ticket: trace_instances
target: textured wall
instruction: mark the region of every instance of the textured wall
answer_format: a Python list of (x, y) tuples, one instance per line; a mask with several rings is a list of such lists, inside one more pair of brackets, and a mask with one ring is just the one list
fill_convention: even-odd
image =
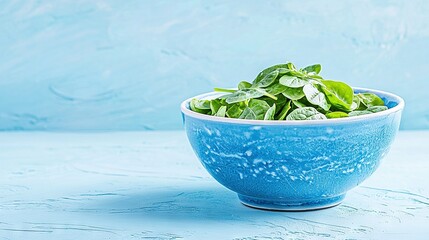
[(381, 89), (399, 94), (405, 98), (407, 104), (402, 125), (404, 129), (429, 129), (429, 106), (427, 102), (429, 45), (429, 2), (424, 0), (416, 1), (230, 1), (98, 1), (0, 1), (0, 130), (34, 129), (71, 130), (97, 130), (172, 129), (181, 128), (179, 105), (182, 100), (196, 94), (209, 91), (215, 86), (228, 87), (243, 79), (251, 80), (262, 67), (287, 60), (295, 61), (299, 66), (322, 62), (324, 77), (348, 81), (351, 85)]

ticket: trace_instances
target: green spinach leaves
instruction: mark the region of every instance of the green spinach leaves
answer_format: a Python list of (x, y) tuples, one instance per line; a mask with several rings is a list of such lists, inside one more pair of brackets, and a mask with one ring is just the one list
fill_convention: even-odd
[(293, 63), (285, 63), (272, 66), (260, 72), (252, 82), (243, 81), (239, 83), (237, 89), (214, 88), (218, 92), (225, 92), (225, 94), (215, 99), (209, 100), (203, 100), (193, 99), (190, 103), (190, 110), (200, 113), (220, 117), (259, 120), (314, 120), (340, 118), (351, 117), (383, 111), (387, 109), (383, 100), (378, 96), (372, 93), (359, 93), (355, 94), (352, 88), (348, 85), (342, 82), (330, 80), (325, 80), (320, 74), (322, 68), (320, 64), (311, 65), (301, 69), (297, 69)]

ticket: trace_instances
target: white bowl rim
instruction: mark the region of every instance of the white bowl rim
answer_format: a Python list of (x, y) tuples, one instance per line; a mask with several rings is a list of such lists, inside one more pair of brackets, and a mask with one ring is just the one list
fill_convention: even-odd
[(187, 106), (190, 101), (195, 98), (200, 99), (215, 95), (226, 94), (221, 92), (210, 92), (198, 95), (194, 97), (189, 98), (181, 103), (181, 109), (182, 113), (188, 116), (202, 120), (236, 124), (259, 125), (283, 125), (287, 126), (290, 125), (294, 126), (299, 125), (317, 125), (321, 124), (326, 125), (338, 123), (346, 123), (350, 122), (363, 121), (379, 118), (403, 110), (405, 104), (404, 100), (400, 97), (394, 94), (388, 92), (366, 88), (352, 87), (354, 91), (356, 90), (360, 92), (368, 92), (376, 94), (379, 96), (388, 98), (396, 101), (399, 103), (397, 105), (384, 111), (363, 115), (344, 118), (327, 119), (319, 120), (281, 120), (283, 121), (275, 120), (253, 120), (230, 118), (213, 116), (200, 113), (190, 110)]

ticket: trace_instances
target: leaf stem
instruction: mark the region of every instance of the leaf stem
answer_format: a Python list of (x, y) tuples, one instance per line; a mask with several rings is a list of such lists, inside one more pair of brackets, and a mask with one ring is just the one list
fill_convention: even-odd
[(267, 92), (265, 92), (264, 95), (268, 97), (274, 99), (272, 100), (276, 100), (279, 99), (275, 96)]
[(237, 91), (237, 90), (232, 89), (218, 88), (214, 88), (214, 91), (217, 92), (224, 92), (233, 93)]

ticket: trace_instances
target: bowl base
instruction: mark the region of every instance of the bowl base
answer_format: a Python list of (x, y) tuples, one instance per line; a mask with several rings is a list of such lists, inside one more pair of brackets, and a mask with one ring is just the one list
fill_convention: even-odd
[(339, 195), (339, 196), (323, 198), (306, 201), (297, 201), (273, 199), (264, 199), (256, 198), (238, 194), (238, 196), (242, 204), (249, 207), (258, 209), (276, 211), (303, 211), (318, 210), (333, 207), (339, 205), (343, 200), (346, 194)]

